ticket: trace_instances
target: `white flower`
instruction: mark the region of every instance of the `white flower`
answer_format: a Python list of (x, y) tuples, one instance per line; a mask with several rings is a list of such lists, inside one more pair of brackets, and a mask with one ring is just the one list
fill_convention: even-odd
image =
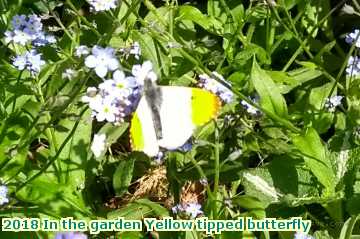
[(201, 178), (199, 181), (201, 185), (206, 186), (208, 185), (208, 181), (207, 178)]
[(325, 106), (326, 109), (330, 112), (335, 112), (337, 106), (341, 105), (341, 101), (343, 98), (343, 96), (333, 96), (331, 97), (326, 99)]
[(77, 72), (74, 70), (69, 68), (65, 70), (66, 71), (62, 73), (62, 78), (66, 78), (70, 80), (74, 78), (75, 76), (76, 78)]
[(187, 204), (185, 208), (185, 212), (191, 216), (192, 218), (196, 218), (198, 215), (203, 214), (203, 211), (201, 209), (201, 205), (197, 203), (190, 203), (188, 204)]
[(15, 32), (9, 31), (5, 31), (4, 36), (5, 34), (5, 36), (4, 40), (6, 44), (7, 44), (12, 41), (13, 41), (14, 33)]
[(33, 40), (32, 39), (31, 35), (23, 31), (19, 30), (14, 30), (14, 34), (12, 38), (12, 39), (14, 42), (15, 43), (21, 44), (22, 45), (26, 45), (29, 41)]
[(354, 9), (351, 5), (345, 4), (344, 5), (342, 9), (341, 8), (342, 12), (344, 12), (346, 14), (353, 15), (351, 14), (355, 14), (355, 10)]
[(96, 118), (100, 123), (102, 121), (115, 122), (117, 117), (116, 117), (120, 112), (120, 110), (118, 106), (114, 104), (114, 101), (112, 97), (105, 97), (102, 102), (98, 106), (97, 105), (95, 110), (97, 111)]
[(24, 70), (27, 64), (27, 60), (26, 55), (19, 55), (15, 57), (13, 61), (13, 65), (18, 69), (20, 70)]
[(41, 54), (39, 54), (35, 51), (37, 50), (29, 50), (31, 51), (26, 53), (28, 69), (33, 73), (37, 73), (40, 72), (41, 68), (41, 66), (45, 64), (45, 60), (44, 62), (41, 58)]
[(7, 196), (8, 192), (8, 188), (6, 186), (2, 185), (0, 187), (0, 205), (3, 205), (9, 202), (9, 200)]
[(90, 5), (91, 5), (92, 9), (98, 12), (99, 11), (104, 11), (116, 8), (117, 6), (117, 0), (87, 0)]
[(90, 53), (90, 49), (86, 46), (85, 45), (81, 45), (75, 48), (75, 56), (80, 57), (84, 55), (84, 56), (89, 54)]
[(94, 46), (92, 49), (92, 55), (86, 57), (85, 61), (85, 65), (90, 68), (94, 68), (96, 73), (99, 77), (104, 78), (106, 75), (108, 71), (112, 71), (116, 70), (119, 66), (119, 61), (115, 58), (115, 54), (114, 49), (109, 47), (103, 48), (98, 46)]
[(121, 90), (125, 88), (134, 88), (138, 86), (135, 78), (130, 76), (131, 77), (126, 77), (124, 72), (122, 71), (118, 70), (114, 72), (113, 77), (114, 82), (117, 89)]
[(308, 235), (303, 232), (296, 232), (294, 236), (294, 239), (314, 239), (312, 236)]
[(95, 134), (91, 145), (91, 150), (95, 156), (96, 157), (98, 158), (105, 150), (106, 142), (106, 135), (104, 134)]
[(145, 85), (144, 84), (145, 79), (149, 79), (154, 82), (157, 80), (157, 77), (153, 69), (152, 63), (149, 61), (145, 61), (142, 65), (136, 64), (138, 65), (134, 65), (132, 69), (132, 73), (136, 79), (139, 86)]

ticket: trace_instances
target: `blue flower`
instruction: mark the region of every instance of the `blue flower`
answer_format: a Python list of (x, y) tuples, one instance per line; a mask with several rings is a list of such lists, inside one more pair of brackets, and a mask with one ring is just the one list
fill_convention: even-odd
[(356, 47), (360, 48), (360, 31), (359, 29), (355, 29), (354, 32), (350, 33), (346, 36), (345, 41), (350, 44), (351, 44), (355, 43)]
[(234, 96), (233, 92), (226, 87), (222, 84), (218, 82), (215, 78), (219, 79), (221, 81), (231, 87), (230, 83), (226, 82), (224, 78), (218, 73), (216, 72), (212, 72), (212, 76), (211, 77), (206, 74), (199, 75), (200, 80), (199, 81), (199, 86), (219, 96), (225, 103), (229, 103), (233, 101)]
[(8, 192), (8, 188), (4, 185), (1, 185), (0, 188), (0, 205), (3, 205), (9, 202), (8, 195), (7, 197)]
[(95, 69), (95, 73), (101, 78), (103, 78), (107, 75), (108, 71), (113, 71), (117, 70), (119, 66), (119, 62), (116, 58), (114, 49), (110, 47), (103, 48), (99, 46), (95, 45), (92, 49), (92, 54), (86, 57), (85, 62), (85, 64), (87, 67)]
[(43, 25), (40, 18), (36, 15), (28, 15), (30, 16), (22, 15), (15, 15), (11, 22), (13, 31), (5, 31), (5, 42), (7, 43), (12, 42), (24, 45), (31, 42), (35, 46), (42, 46), (57, 42), (54, 36), (46, 34), (43, 30)]
[[(243, 100), (242, 99), (241, 103), (249, 114), (256, 116), (262, 113), (261, 112), (261, 111), (256, 108), (250, 104)], [(250, 98), (251, 101), (255, 103), (259, 102), (258, 101), (258, 98), (256, 97), (252, 98)]]
[(66, 232), (62, 233), (57, 233), (55, 237), (55, 239), (86, 239), (88, 238), (87, 235), (79, 232)]
[(41, 66), (45, 64), (45, 60), (44, 62), (41, 58), (41, 54), (40, 53), (38, 54), (36, 50), (31, 50), (26, 52), (22, 55), (16, 56), (13, 61), (13, 64), (17, 69), (22, 70), (26, 69), (30, 71), (33, 74), (39, 73), (41, 69)]
[(177, 214), (183, 212), (184, 210), (184, 209), (181, 204), (176, 204), (178, 205), (173, 206), (171, 210), (172, 210), (173, 214)]
[(188, 152), (192, 150), (192, 146), (194, 146), (189, 142), (186, 143), (178, 149), (183, 152)]

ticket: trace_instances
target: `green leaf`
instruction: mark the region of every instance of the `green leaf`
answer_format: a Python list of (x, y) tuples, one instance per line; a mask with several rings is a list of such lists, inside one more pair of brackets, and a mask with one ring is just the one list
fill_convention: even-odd
[(326, 148), (322, 143), (320, 138), (317, 132), (312, 128), (308, 128), (304, 135), (293, 136), (293, 142), (295, 146), (303, 155), (305, 163), (321, 184), (325, 187), (326, 191), (325, 190), (326, 195), (331, 195), (334, 191), (335, 187), (334, 183), (335, 177), (331, 164), (329, 157), (327, 157), (326, 152)]
[(295, 70), (289, 72), (275, 71), (266, 71), (278, 86), (281, 94), (286, 94), (288, 93), (297, 87), (307, 82), (317, 78), (322, 75), (322, 71), (316, 70), (316, 68), (306, 67), (302, 67)]
[(331, 126), (333, 122), (334, 116), (334, 114), (329, 112), (324, 112), (323, 108), (328, 97), (332, 90), (333, 91), (333, 95), (336, 95), (336, 90), (337, 89), (333, 90), (333, 83), (328, 83), (319, 87), (315, 87), (311, 90), (309, 98), (309, 103), (311, 107), (311, 111), (315, 112), (314, 113), (310, 115), (312, 124), (312, 127), (317, 130), (320, 134), (323, 133), (327, 132), (327, 131)]
[(322, 231), (316, 231), (314, 234), (315, 239), (334, 239), (334, 237), (330, 236), (328, 231), (326, 230)]
[(122, 160), (119, 164), (113, 176), (113, 186), (116, 193), (116, 196), (121, 197), (126, 191), (127, 193), (128, 186), (130, 185), (132, 178), (134, 166), (135, 159), (134, 157), (130, 157), (130, 159), (126, 160)]
[(129, 125), (129, 123), (125, 122), (119, 125), (115, 125), (110, 123), (107, 123), (99, 130), (98, 134), (105, 134), (106, 136), (106, 143), (110, 145), (116, 142), (126, 131)]
[(271, 63), (271, 59), (266, 50), (259, 46), (255, 44), (248, 44), (247, 46), (238, 53), (236, 55), (232, 63), (235, 67), (239, 67), (246, 68), (246, 67), (251, 60), (255, 56), (258, 61), (262, 64), (269, 64)]
[(355, 225), (360, 218), (360, 215), (356, 216), (354, 216), (349, 218), (345, 223), (342, 228), (340, 234), (339, 239), (350, 239), (352, 235), (352, 233), (354, 229)]
[(5, 181), (10, 179), (17, 175), (20, 171), (24, 165), (27, 159), (28, 153), (28, 148), (26, 147), (19, 149), (17, 147), (19, 142), (21, 138), (26, 132), (28, 128), (31, 123), (28, 117), (17, 115), (12, 115), (5, 121), (1, 122), (0, 126), (0, 169), (0, 177)]
[(210, 32), (216, 34), (221, 34), (223, 31), (223, 26), (221, 22), (212, 17), (204, 15), (200, 10), (195, 7), (187, 5), (184, 5), (179, 7), (177, 16), (178, 16), (175, 20), (177, 22), (185, 20), (190, 20), (201, 26), (201, 27)]
[(16, 193), (17, 198), (25, 202), (36, 204), (44, 213), (55, 216), (60, 217), (65, 217), (70, 216), (85, 219), (85, 216), (89, 215), (89, 209), (85, 205), (79, 195), (74, 194), (74, 192), (69, 188), (67, 184), (60, 184), (56, 182), (49, 179), (46, 174), (42, 174), (41, 176), (28, 183), (26, 186)]
[[(259, 199), (259, 202), (254, 201), (247, 207), (251, 208), (255, 207), (264, 208), (273, 203), (283, 202), (285, 205), (294, 206), (306, 204), (309, 200), (316, 201), (320, 199), (318, 192), (318, 184), (314, 183), (311, 173), (301, 165), (301, 160), (292, 158), (285, 155), (272, 160), (271, 162), (265, 166), (254, 169), (243, 170), (244, 184), (246, 195), (251, 198), (242, 198), (242, 206), (247, 204), (245, 200), (249, 200), (253, 197)], [(285, 174), (282, 172), (288, 172)]]
[(159, 42), (156, 38), (152, 37), (149, 33), (144, 33), (137, 31), (132, 31), (132, 37), (134, 41), (138, 41), (141, 48), (142, 54), (145, 60), (146, 59), (150, 60), (153, 64), (154, 69), (158, 76), (161, 76), (161, 73), (165, 73), (167, 75), (169, 71), (169, 59), (168, 55), (164, 53), (163, 49), (165, 44)]
[(136, 219), (140, 220), (144, 218), (145, 217), (149, 217), (153, 216), (158, 217), (164, 217), (169, 216), (169, 212), (168, 210), (157, 203), (151, 201), (147, 199), (140, 199), (128, 204), (124, 207), (122, 208), (108, 213), (107, 216), (108, 219), (112, 219), (120, 217), (123, 217), (127, 219), (137, 220)]
[(280, 93), (279, 89), (268, 74), (263, 70), (260, 67), (257, 63), (255, 59), (254, 60), (251, 72), (251, 80), (256, 90), (260, 97), (260, 103), (262, 107), (270, 112), (282, 117), (287, 118), (287, 114), (288, 115), (286, 102), (284, 98)]
[[(76, 132), (70, 140), (69, 140), (59, 156), (61, 160), (62, 177), (73, 191), (84, 186), (85, 180), (85, 170), (88, 156), (88, 152), (90, 145), (92, 124), (90, 124), (87, 122), (90, 116), (90, 110), (88, 110), (82, 117), (80, 122), (77, 127)], [(76, 123), (73, 119), (69, 118), (60, 121), (58, 125), (64, 129), (56, 131), (54, 135), (55, 139), (49, 139), (49, 143), (55, 144), (54, 140), (59, 145), (65, 140), (69, 133)], [(76, 107), (68, 111), (73, 113), (78, 115)]]

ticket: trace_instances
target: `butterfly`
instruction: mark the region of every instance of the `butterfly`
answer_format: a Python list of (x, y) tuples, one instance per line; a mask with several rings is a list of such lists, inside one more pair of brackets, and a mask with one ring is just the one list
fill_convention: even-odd
[(153, 80), (145, 79), (143, 93), (139, 101), (137, 108), (132, 117), (130, 128), (130, 136), (131, 146), (133, 151), (141, 151), (151, 157), (157, 156), (161, 149), (174, 150), (184, 145), (192, 135), (195, 129), (200, 126), (205, 124), (217, 116), (221, 107), (221, 102), (218, 96), (204, 89), (178, 86), (158, 86)]

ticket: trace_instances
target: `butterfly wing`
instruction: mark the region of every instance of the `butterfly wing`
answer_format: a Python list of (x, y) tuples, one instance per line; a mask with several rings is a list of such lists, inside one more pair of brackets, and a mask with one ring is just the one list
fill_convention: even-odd
[(221, 103), (218, 97), (210, 92), (202, 89), (176, 86), (160, 86), (162, 99), (160, 110), (160, 115), (162, 131), (162, 139), (158, 141), (159, 146), (171, 150), (183, 146), (191, 136), (195, 128), (206, 123), (216, 116), (220, 108)]
[(132, 149), (134, 151), (142, 151), (151, 157), (156, 156), (159, 151), (159, 146), (171, 150), (178, 148), (185, 144), (187, 140), (191, 137), (195, 128), (206, 123), (216, 116), (220, 108), (221, 103), (217, 96), (208, 91), (196, 88), (172, 86), (160, 86), (161, 94), (160, 116), (162, 139), (157, 140), (151, 109), (145, 97), (142, 97), (135, 112), (131, 121), (130, 133)]
[(136, 110), (132, 117), (130, 129), (130, 136), (131, 146), (133, 151), (141, 151), (147, 154), (148, 156), (153, 157), (157, 155), (159, 151), (159, 147), (156, 135), (154, 124), (152, 119), (152, 115), (151, 110), (144, 96), (140, 100)]

